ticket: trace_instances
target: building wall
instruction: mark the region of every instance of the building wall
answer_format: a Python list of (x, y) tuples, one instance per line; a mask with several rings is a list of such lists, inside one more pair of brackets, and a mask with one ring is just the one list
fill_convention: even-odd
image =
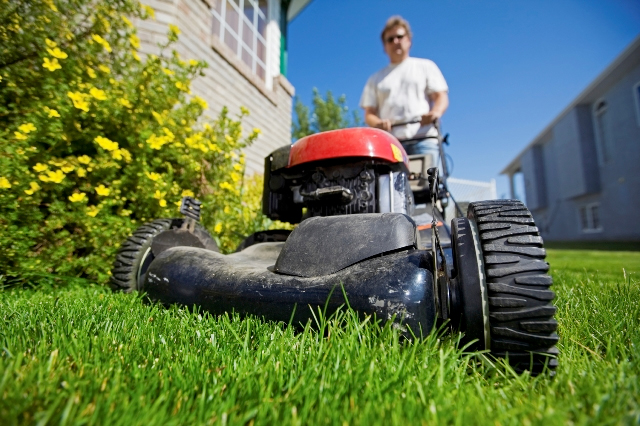
[(197, 77), (191, 85), (192, 93), (205, 99), (209, 105), (209, 109), (205, 114), (215, 119), (225, 105), (232, 115), (239, 114), (241, 105), (248, 108), (251, 114), (244, 119), (243, 126), (247, 135), (253, 128), (259, 128), (262, 133), (254, 144), (245, 150), (247, 161), (247, 174), (263, 173), (264, 157), (277, 148), (291, 143), (291, 123), (293, 87), (284, 76), (279, 74), (280, 33), (278, 19), (280, 12), (279, 1), (269, 1), (269, 15), (267, 27), (267, 81), (263, 82), (225, 45), (212, 35), (212, 17), (210, 8), (215, 0), (147, 0), (144, 2), (155, 9), (156, 19), (137, 22), (138, 34), (141, 40), (141, 52), (148, 54), (160, 54), (157, 43), (165, 41), (169, 23), (177, 25), (181, 31), (176, 49), (185, 60), (198, 59), (206, 61), (209, 65), (203, 77)]
[[(637, 213), (640, 209), (640, 126), (633, 87), (640, 82), (640, 65), (636, 65), (598, 98), (576, 107), (565, 114), (551, 130), (550, 135), (523, 154), (521, 165), (527, 191), (526, 200), (545, 239), (561, 241), (578, 240), (640, 240), (640, 222), (637, 218)], [(603, 161), (597, 122), (593, 110), (602, 101), (606, 102), (608, 108), (602, 122), (607, 128), (610, 152), (609, 161)], [(600, 229), (584, 232), (581, 225), (580, 208), (599, 204)], [(545, 196), (548, 201), (547, 205), (541, 202)]]

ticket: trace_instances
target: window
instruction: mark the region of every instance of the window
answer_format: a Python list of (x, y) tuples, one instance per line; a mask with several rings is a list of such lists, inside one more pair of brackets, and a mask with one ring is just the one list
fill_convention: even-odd
[(633, 95), (635, 103), (637, 123), (639, 127), (640, 125), (640, 81), (633, 86)]
[(596, 139), (600, 165), (602, 164), (608, 163), (611, 158), (611, 137), (608, 124), (607, 113), (608, 106), (604, 100), (601, 100), (596, 102), (594, 110), (594, 118)]
[(581, 229), (583, 233), (588, 233), (601, 232), (602, 230), (600, 219), (599, 208), (599, 203), (593, 203), (587, 205), (581, 206), (579, 210)]
[(266, 81), (266, 29), (268, 10), (268, 0), (218, 0), (212, 9), (213, 19), (212, 32), (225, 44), (251, 69), (252, 73), (259, 77), (262, 81)]

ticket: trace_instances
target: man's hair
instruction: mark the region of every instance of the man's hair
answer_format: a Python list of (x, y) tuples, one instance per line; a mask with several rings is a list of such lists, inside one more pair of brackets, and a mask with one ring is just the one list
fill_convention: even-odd
[(391, 29), (396, 26), (402, 26), (406, 31), (408, 37), (412, 40), (412, 34), (411, 29), (409, 23), (405, 19), (398, 15), (394, 15), (388, 19), (382, 32), (381, 37), (383, 44), (386, 42), (385, 37), (385, 33)]

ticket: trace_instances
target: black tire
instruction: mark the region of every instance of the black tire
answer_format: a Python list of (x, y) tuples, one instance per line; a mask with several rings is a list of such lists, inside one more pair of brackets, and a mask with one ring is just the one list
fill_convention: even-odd
[(546, 254), (541, 237), (530, 212), (524, 204), (517, 200), (497, 200), (470, 203), (467, 216), (470, 222), (474, 222), (479, 236), (488, 292), (488, 302), (491, 354), (496, 357), (507, 358), (516, 371), (530, 370), (534, 374), (541, 372), (546, 367), (552, 370), (556, 368), (558, 351), (555, 345), (560, 337), (556, 334), (557, 324), (554, 318), (556, 308), (551, 303), (556, 295), (550, 289), (552, 278), (548, 275), (549, 265), (545, 260)]
[[(185, 219), (178, 218), (176, 219), (157, 219), (140, 227), (129, 237), (124, 241), (117, 253), (111, 273), (110, 284), (113, 291), (133, 292), (143, 290), (144, 275), (154, 257), (151, 247), (154, 238), (164, 231), (174, 228), (179, 228)], [(196, 224), (194, 234), (207, 250), (219, 251), (217, 245), (207, 230)]]

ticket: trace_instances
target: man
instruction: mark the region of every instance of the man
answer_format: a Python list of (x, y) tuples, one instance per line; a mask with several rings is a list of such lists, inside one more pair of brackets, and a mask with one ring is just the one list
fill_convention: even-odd
[[(360, 104), (365, 111), (365, 121), (369, 126), (388, 131), (400, 140), (415, 139), (402, 143), (408, 154), (431, 154), (434, 166), (438, 157), (437, 139), (425, 139), (420, 136), (437, 136), (437, 131), (432, 124), (443, 115), (448, 106), (448, 86), (441, 72), (433, 61), (410, 57), (409, 52), (412, 42), (412, 33), (408, 22), (399, 16), (392, 16), (387, 22), (381, 34), (384, 49), (390, 60), (390, 64), (370, 77), (363, 91)], [(394, 124), (418, 120), (417, 123), (394, 126)]]

